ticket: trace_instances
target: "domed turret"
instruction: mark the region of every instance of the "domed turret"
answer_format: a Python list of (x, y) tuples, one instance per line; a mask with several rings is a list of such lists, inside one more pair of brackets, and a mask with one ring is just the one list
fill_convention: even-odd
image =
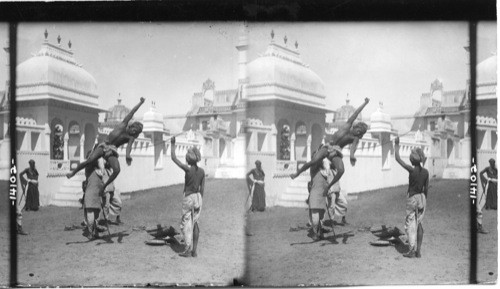
[(476, 96), (476, 100), (497, 99), (496, 93), (497, 79), (497, 56), (493, 55), (480, 63), (476, 66), (477, 76)]
[(130, 109), (125, 106), (121, 103), (123, 99), (119, 98), (118, 97), (117, 104), (110, 108), (106, 114), (105, 122), (111, 123), (120, 122), (121, 122), (130, 111)]
[(383, 104), (381, 101), (379, 104), (379, 108), (375, 112), (371, 114), (370, 119), (370, 127), (369, 131), (372, 132), (391, 132), (392, 130), (391, 118), (389, 114), (383, 112)]
[(498, 56), (494, 55), (481, 62), (477, 65), (477, 83), (478, 85), (488, 83), (497, 83), (497, 57)]
[[(340, 123), (347, 122), (347, 121), (351, 115), (355, 112), (356, 108), (350, 104), (349, 94), (348, 96), (347, 94), (346, 103), (346, 104), (342, 106), (336, 111), (335, 116), (335, 122)], [(361, 121), (362, 118), (362, 114), (360, 113), (357, 118), (356, 120)]]
[(162, 114), (156, 111), (155, 103), (153, 101), (149, 111), (144, 114), (142, 124), (143, 122), (143, 131), (145, 132), (164, 131), (164, 127), (163, 116)]
[(60, 36), (58, 45), (49, 43), (46, 37), (39, 52), (32, 57), (18, 65), (16, 69), (17, 77), (17, 92), (16, 101), (22, 101), (44, 99), (56, 99), (62, 101), (94, 108), (98, 108), (97, 83), (93, 76), (84, 69), (81, 64), (77, 63), (74, 57), (71, 48), (71, 42), (68, 43), (68, 49), (64, 48), (60, 43)]
[(248, 64), (248, 70), (249, 84), (247, 88), (247, 96), (248, 100), (279, 99), (288, 100), (312, 107), (323, 108), (326, 106), (324, 83), (319, 76), (303, 63), (297, 48), (297, 44), (295, 49), (286, 46), (286, 37), (285, 39), (285, 46), (279, 45), (273, 41), (269, 44), (265, 53)]

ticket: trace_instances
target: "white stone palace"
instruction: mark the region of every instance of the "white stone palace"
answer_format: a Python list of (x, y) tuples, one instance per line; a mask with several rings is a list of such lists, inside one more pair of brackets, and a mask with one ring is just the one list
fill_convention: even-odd
[[(322, 79), (307, 65), (301, 59), (297, 42), (292, 45), (285, 38), (281, 41), (276, 41), (272, 31), (270, 44), (264, 54), (253, 60), (248, 65), (249, 79), (243, 90), (244, 99), (247, 103), (247, 120), (243, 125), (247, 135), (247, 170), (253, 167), (256, 159), (260, 160), (266, 175), (266, 203), (270, 206), (306, 207), (305, 201), (308, 195), (307, 186), (310, 177), (307, 172), (292, 181), (288, 175), (296, 171), (297, 167), (310, 160), (313, 153), (324, 140), (333, 134), (341, 123), (345, 122), (355, 109), (347, 98), (345, 105), (333, 112), (326, 107), (326, 95)], [(421, 100), (422, 108), (413, 116), (397, 120), (398, 128), (394, 128), (391, 116), (383, 112), (383, 104), (365, 120), (370, 128), (358, 145), (356, 153), (357, 163), (353, 168), (346, 157), (345, 164), (345, 172), (340, 182), (341, 188), (348, 193), (353, 193), (406, 184), (408, 177), (407, 172), (398, 165), (394, 157), (393, 141), (396, 135), (401, 136), (401, 158), (408, 160), (411, 148), (421, 147), (429, 158), (425, 165), (432, 177), (439, 178), (445, 176), (453, 178), (463, 178), (468, 176), (467, 171), (470, 153), (470, 139), (468, 132), (470, 106), (467, 102), (466, 91), (443, 92), (441, 82), (437, 81), (431, 85), (431, 93), (422, 95)], [(334, 112), (334, 122), (326, 124), (325, 115)], [(349, 145), (342, 150), (345, 156), (349, 156)], [(364, 98), (358, 97), (353, 103), (360, 105)]]
[[(40, 174), (39, 182), (40, 200), (41, 205), (79, 206), (78, 199), (82, 197), (81, 183), (84, 179), (83, 170), (70, 180), (65, 177), (66, 173), (84, 159), (88, 151), (120, 122), (130, 110), (118, 99), (118, 104), (108, 110), (99, 108), (99, 98), (96, 79), (76, 61), (71, 42), (63, 46), (60, 36), (52, 43), (46, 30), (44, 40), (39, 51), (17, 66), (17, 83), (16, 152), (19, 171), (28, 166), (28, 160), (33, 159)], [(127, 166), (124, 160), (126, 145), (119, 148), (121, 172), (115, 183), (116, 188), (126, 197), (130, 192), (180, 183), (184, 182), (184, 174), (170, 159), (170, 130), (165, 125), (165, 116), (158, 112), (154, 103), (150, 103), (149, 111), (142, 116), (135, 116), (144, 126), (143, 132), (134, 142), (131, 154), (133, 161), (132, 166)], [(203, 109), (195, 114), (202, 128), (206, 117), (210, 121), (206, 129), (188, 128), (176, 132), (177, 138), (176, 153), (181, 160), (189, 148), (195, 146), (200, 149), (202, 156), (201, 164), (209, 177), (243, 177), (245, 168), (244, 153), (244, 136), (238, 133), (238, 126), (222, 121), (222, 117), (232, 120), (224, 112), (204, 113), (207, 109)], [(8, 82), (2, 95), (0, 115), (1, 140), (0, 145), (2, 153), (0, 159), (2, 178), (6, 179), (8, 175), (9, 161), (5, 156), (10, 155), (9, 122)], [(99, 113), (105, 113), (104, 122), (98, 123)], [(232, 168), (239, 170), (237, 174), (233, 174)]]

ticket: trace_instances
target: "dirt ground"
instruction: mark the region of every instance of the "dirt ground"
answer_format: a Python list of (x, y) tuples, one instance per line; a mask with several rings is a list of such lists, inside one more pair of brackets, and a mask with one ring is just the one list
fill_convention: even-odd
[(182, 186), (180, 185), (134, 193), (129, 200), (124, 200), (122, 218), (124, 225), (111, 225), (111, 242), (101, 239), (89, 242), (82, 234), (82, 230), (65, 231), (65, 226), (79, 225), (83, 218), (82, 211), (77, 208), (43, 207), (37, 212), (25, 212), (24, 217), (24, 228), (30, 235), (18, 237), (18, 283), (23, 286), (102, 286), (145, 285), (200, 284), (233, 285), (233, 278), (240, 278), (244, 271), (244, 202), (246, 194), (245, 182), (239, 180), (207, 180), (200, 221), (200, 235), (197, 258), (184, 258), (177, 255), (183, 248), (179, 246), (148, 246), (144, 242), (152, 238), (141, 226), (155, 226), (159, 223), (172, 226), (178, 230), (181, 212)]
[(8, 186), (9, 186), (7, 181), (0, 181), (0, 192), (1, 190), (0, 199), (0, 286), (6, 286), (9, 284), (10, 248), (10, 242), (9, 211), (9, 201)]
[[(422, 259), (409, 259), (402, 256), (405, 246), (374, 247), (368, 243), (378, 239), (368, 229), (380, 229), (382, 225), (395, 226), (404, 231), (405, 203), (405, 186), (380, 190), (359, 194), (358, 199), (350, 201), (347, 219), (349, 226), (335, 226), (337, 237), (330, 233), (325, 235), (326, 239), (314, 243), (307, 235), (307, 230), (303, 229), (307, 222), (307, 211), (303, 209), (275, 207), (261, 213), (252, 213), (247, 219), (247, 262), (245, 283), (260, 286), (328, 285), (332, 286), (343, 285), (465, 284), (469, 282), (470, 246), (468, 182), (464, 180), (442, 180), (431, 182), (427, 210), (423, 225), (425, 233), (422, 248)], [(478, 236), (479, 250), (478, 277), (481, 282), (490, 283), (497, 279), (497, 218), (496, 211), (484, 211), (484, 224), (491, 234)]]

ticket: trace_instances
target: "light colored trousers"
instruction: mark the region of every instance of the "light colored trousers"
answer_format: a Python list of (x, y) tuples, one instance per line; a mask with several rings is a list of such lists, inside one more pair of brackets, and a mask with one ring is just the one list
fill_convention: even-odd
[(202, 195), (199, 193), (195, 193), (184, 197), (182, 204), (182, 215), (180, 227), (185, 241), (186, 249), (192, 249), (192, 245), (194, 224), (198, 223), (198, 222), (202, 207)]
[(119, 216), (121, 213), (122, 205), (122, 201), (121, 201), (119, 192), (106, 192), (105, 195), (104, 205), (104, 209), (103, 213), (108, 218), (110, 213), (115, 216)]
[(477, 194), (476, 211), (476, 215), (477, 223), (481, 225), (482, 225), (483, 214), (482, 211), (484, 209), (486, 202), (487, 196), (487, 192), (489, 183), (488, 181), (484, 189), (481, 188), (477, 190), (478, 196)]
[(26, 204), (27, 191), (30, 184), (29, 185), (29, 181), (24, 191), (17, 191), (18, 194), (16, 200), (16, 222), (18, 226), (22, 226), (22, 211), (23, 211)]
[(405, 227), (408, 239), (409, 244), (411, 249), (415, 249), (415, 247), (417, 240), (417, 232), (418, 226), (422, 221), (424, 217), (426, 205), (426, 198), (424, 194), (420, 193), (407, 198), (406, 207), (406, 214)]
[(341, 217), (343, 217), (346, 215), (348, 202), (347, 203), (347, 198), (345, 192), (334, 192), (327, 196), (327, 209), (331, 217), (334, 218), (335, 213), (336, 214)]

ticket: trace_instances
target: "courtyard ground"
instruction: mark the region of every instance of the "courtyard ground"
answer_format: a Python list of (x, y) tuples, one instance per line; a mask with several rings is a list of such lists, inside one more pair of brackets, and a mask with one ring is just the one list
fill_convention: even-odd
[(8, 181), (3, 181), (3, 179), (0, 183), (0, 192), (1, 190), (0, 198), (0, 286), (4, 286), (4, 287), (9, 285), (10, 247), (10, 238), (9, 215), (9, 186)]
[(79, 225), (83, 219), (82, 210), (75, 208), (50, 206), (40, 208), (39, 212), (25, 212), (24, 217), (24, 228), (30, 235), (18, 237), (18, 283), (22, 286), (100, 286), (148, 285), (196, 284), (233, 285), (233, 278), (241, 278), (244, 271), (244, 203), (246, 195), (245, 183), (241, 180), (207, 180), (200, 221), (200, 235), (197, 258), (185, 258), (178, 256), (181, 246), (148, 246), (144, 242), (153, 238), (143, 228), (160, 224), (173, 226), (178, 232), (181, 213), (182, 185), (172, 186), (133, 193), (130, 199), (123, 202), (122, 218), (124, 225), (110, 225), (111, 241), (103, 239), (89, 241), (84, 237), (81, 229), (65, 231), (65, 226)]
[[(374, 247), (368, 243), (378, 239), (369, 230), (380, 229), (382, 225), (397, 227), (404, 231), (405, 203), (405, 186), (383, 189), (359, 194), (357, 199), (350, 201), (347, 219), (349, 226), (335, 226), (337, 238), (332, 233), (326, 234), (326, 240), (312, 242), (304, 228), (307, 222), (307, 209), (275, 207), (260, 213), (251, 213), (247, 219), (247, 262), (245, 283), (258, 286), (295, 286), (301, 284), (306, 286), (321, 285), (337, 286), (342, 285), (443, 284), (467, 284), (469, 280), (470, 251), (469, 208), (468, 182), (464, 180), (432, 180), (428, 200), (428, 206), (423, 225), (425, 233), (422, 248), (422, 259), (409, 259), (402, 256), (405, 246)], [(478, 280), (485, 283), (494, 283), (497, 279), (497, 211), (484, 211), (484, 224), (491, 234), (478, 236), (479, 252), (478, 257)]]

